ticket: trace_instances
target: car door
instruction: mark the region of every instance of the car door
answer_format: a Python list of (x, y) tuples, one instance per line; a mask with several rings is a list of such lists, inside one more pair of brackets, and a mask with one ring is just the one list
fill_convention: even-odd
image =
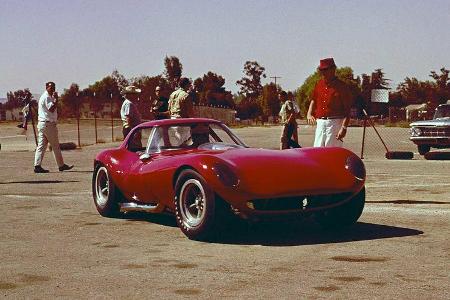
[(132, 164), (128, 167), (128, 172), (124, 175), (125, 180), (124, 187), (122, 190), (126, 197), (131, 200), (138, 202), (153, 202), (154, 198), (152, 191), (151, 183), (147, 183), (143, 181), (141, 169), (145, 165), (149, 163), (149, 160), (143, 159), (141, 156), (146, 153), (146, 150), (153, 131), (154, 131), (154, 127), (141, 127), (134, 130), (128, 141), (126, 154), (128, 157), (127, 161)]

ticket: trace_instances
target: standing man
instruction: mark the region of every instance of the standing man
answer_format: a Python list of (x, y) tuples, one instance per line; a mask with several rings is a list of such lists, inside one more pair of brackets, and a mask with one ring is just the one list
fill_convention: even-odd
[(279, 114), (281, 118), (281, 122), (283, 126), (281, 137), (280, 149), (282, 150), (290, 148), (290, 147), (295, 148), (300, 148), (300, 146), (293, 138), (294, 130), (294, 126), (296, 129), (297, 125), (295, 118), (296, 115), (293, 102), (287, 98), (287, 93), (284, 91), (280, 91), (279, 98), (282, 104)]
[(322, 79), (318, 81), (311, 95), (311, 100), (307, 114), (307, 122), (312, 125), (317, 123), (315, 135), (314, 147), (343, 147), (343, 139), (346, 135), (347, 131), (347, 127), (350, 119), (350, 111), (352, 103), (352, 95), (350, 89), (340, 80), (336, 76), (336, 66), (333, 58), (321, 59), (318, 69), (322, 76)]
[(57, 107), (58, 95), (55, 89), (55, 82), (46, 82), (46, 91), (41, 96), (38, 102), (38, 122), (37, 126), (38, 130), (38, 143), (35, 154), (34, 169), (34, 173), (46, 173), (50, 172), (41, 166), (48, 143), (51, 145), (57, 165), (58, 165), (59, 171), (64, 171), (72, 169), (73, 165), (69, 166), (65, 164), (61, 153), (58, 135), (57, 122)]
[(192, 86), (190, 81), (187, 77), (182, 77), (179, 82), (179, 88), (173, 92), (170, 96), (168, 104), (168, 114), (171, 119), (182, 118), (188, 118), (193, 116), (193, 103), (192, 98), (190, 95), (190, 91)]
[(165, 119), (169, 117), (163, 113), (168, 111), (168, 100), (165, 96), (161, 95), (161, 88), (162, 87), (158, 86), (155, 89), (156, 99), (154, 103), (153, 102), (152, 111), (154, 112), (156, 120)]
[(134, 86), (127, 86), (122, 92), (125, 98), (122, 105), (121, 110), (121, 118), (123, 122), (123, 137), (125, 138), (132, 129), (136, 126), (141, 123), (141, 116), (139, 112), (137, 107), (137, 103), (141, 89), (137, 88)]

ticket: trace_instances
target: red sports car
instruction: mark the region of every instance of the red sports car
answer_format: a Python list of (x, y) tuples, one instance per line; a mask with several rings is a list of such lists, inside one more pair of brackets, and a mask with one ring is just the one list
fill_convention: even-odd
[(212, 119), (193, 118), (189, 119), (157, 120), (144, 123), (134, 128), (118, 149), (104, 150), (95, 157), (92, 185), (94, 202), (101, 216), (113, 217), (131, 211), (143, 211), (153, 213), (170, 212), (175, 214), (177, 223), (184, 234), (191, 239), (203, 240), (211, 237), (217, 229), (217, 225), (235, 216), (251, 220), (258, 220), (268, 217), (300, 217), (314, 214), (319, 222), (330, 227), (354, 224), (361, 214), (365, 203), (365, 166), (353, 152), (343, 148), (307, 148), (283, 150), (274, 150), (250, 148), (243, 142), (224, 124)]

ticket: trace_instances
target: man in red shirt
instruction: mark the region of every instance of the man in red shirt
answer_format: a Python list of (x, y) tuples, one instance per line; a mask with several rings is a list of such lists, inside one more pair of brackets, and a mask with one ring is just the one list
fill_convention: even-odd
[(315, 136), (314, 147), (342, 147), (343, 143), (343, 138), (346, 136), (347, 128), (350, 118), (350, 111), (352, 103), (352, 94), (348, 86), (336, 77), (336, 66), (332, 57), (321, 60), (318, 69), (322, 76), (322, 79), (318, 81), (312, 93), (309, 107), (307, 115), (308, 124), (317, 124)]

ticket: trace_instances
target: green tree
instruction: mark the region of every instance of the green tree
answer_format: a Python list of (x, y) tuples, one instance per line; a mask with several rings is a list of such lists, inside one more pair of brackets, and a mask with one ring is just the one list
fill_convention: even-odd
[(174, 56), (169, 56), (171, 57), (166, 56), (164, 60), (165, 70), (163, 74), (165, 78), (168, 82), (172, 90), (175, 90), (178, 85), (178, 82), (182, 75), (182, 71), (183, 67), (178, 57)]
[(242, 94), (251, 101), (255, 101), (262, 93), (262, 87), (261, 78), (266, 78), (265, 68), (261, 66), (255, 61), (246, 61), (243, 72), (245, 76), (241, 79), (235, 83), (241, 87), (239, 93)]
[(297, 89), (295, 93), (296, 95), (296, 99), (300, 109), (300, 116), (305, 117), (308, 110), (311, 95), (316, 84), (319, 80), (320, 80), (321, 76), (316, 70), (316, 72), (307, 77), (307, 78), (301, 86)]

